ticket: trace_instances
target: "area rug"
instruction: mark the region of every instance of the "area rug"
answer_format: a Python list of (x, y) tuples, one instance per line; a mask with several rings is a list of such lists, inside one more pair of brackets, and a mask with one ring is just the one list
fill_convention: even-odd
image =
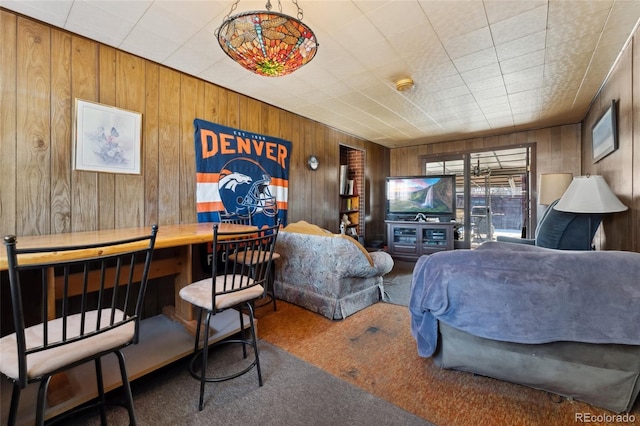
[[(293, 305), (278, 300), (278, 311), (266, 310), (259, 312), (259, 331), (261, 338), (332, 374), (435, 424), (461, 426), (494, 425), (561, 426), (575, 423), (578, 415), (590, 415), (592, 419), (613, 414), (605, 410), (528, 387), (460, 371), (440, 369), (430, 358), (418, 357), (415, 340), (411, 337), (409, 308), (389, 303), (377, 303), (340, 321), (335, 321)], [(640, 421), (640, 403), (636, 402), (631, 414)], [(594, 420), (591, 424), (608, 424)]]
[[(132, 386), (138, 423), (142, 425), (259, 425), (263, 426), (276, 425), (379, 425), (430, 425), (426, 421), (400, 408), (322, 370), (265, 341), (260, 341), (259, 346), (264, 385), (259, 387), (255, 369), (242, 376), (227, 382), (207, 384), (205, 391), (205, 406), (202, 412), (198, 411), (199, 382), (190, 376), (187, 370), (187, 360), (183, 360), (133, 382)], [(236, 345), (225, 345), (212, 354), (210, 360), (210, 369), (222, 374), (221, 366), (237, 370), (242, 364), (240, 347)], [(124, 408), (116, 407), (108, 410), (108, 425), (128, 425), (128, 416)], [(100, 424), (99, 414), (95, 412), (72, 418), (65, 424), (91, 426)]]

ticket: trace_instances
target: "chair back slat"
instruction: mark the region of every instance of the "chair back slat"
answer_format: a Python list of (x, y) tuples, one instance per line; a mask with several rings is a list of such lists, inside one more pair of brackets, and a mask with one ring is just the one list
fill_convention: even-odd
[[(131, 322), (135, 322), (135, 331), (132, 343), (138, 343), (139, 323), (158, 227), (153, 225), (150, 234), (123, 240), (79, 246), (69, 246), (33, 249), (17, 247), (17, 239), (13, 236), (4, 237), (7, 252), (8, 268), (21, 386), (26, 375), (26, 360), (28, 355), (92, 337)], [(23, 302), (27, 300), (31, 303), (38, 298), (31, 283), (39, 275), (42, 308), (38, 310), (40, 318), (28, 317)], [(40, 254), (50, 259), (52, 254), (60, 260), (39, 263), (33, 260)], [(34, 328), (32, 333), (28, 327), (37, 327), (42, 337), (35, 341), (33, 336), (38, 334)], [(91, 255), (82, 257), (83, 251)]]
[(250, 212), (245, 216), (233, 213), (220, 212), (220, 223), (234, 224), (247, 225), (252, 225), (252, 216)]
[(216, 306), (216, 297), (247, 289), (259, 285), (264, 287), (268, 278), (272, 263), (272, 256), (280, 225), (276, 225), (258, 230), (239, 232), (219, 232), (218, 225), (214, 225), (214, 256), (212, 262), (212, 278), (213, 282), (212, 301), (212, 306)]

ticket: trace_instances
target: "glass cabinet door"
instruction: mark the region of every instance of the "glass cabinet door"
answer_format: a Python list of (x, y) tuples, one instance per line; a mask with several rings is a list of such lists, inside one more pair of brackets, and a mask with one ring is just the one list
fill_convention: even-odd
[(394, 243), (399, 244), (405, 243), (410, 244), (417, 244), (417, 229), (413, 227), (395, 227), (393, 231), (393, 235)]

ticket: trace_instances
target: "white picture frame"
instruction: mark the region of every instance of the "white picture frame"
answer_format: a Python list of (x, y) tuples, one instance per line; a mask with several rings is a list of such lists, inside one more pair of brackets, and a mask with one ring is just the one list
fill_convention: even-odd
[(141, 175), (141, 136), (142, 114), (136, 112), (88, 101), (76, 99), (73, 132), (73, 169), (86, 171)]

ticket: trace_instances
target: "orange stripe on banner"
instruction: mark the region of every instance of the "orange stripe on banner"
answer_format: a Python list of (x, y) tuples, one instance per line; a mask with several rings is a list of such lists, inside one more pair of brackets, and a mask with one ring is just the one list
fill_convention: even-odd
[(219, 201), (214, 201), (216, 202), (198, 202), (197, 205), (197, 212), (200, 213), (212, 212), (216, 212), (224, 210), (223, 202)]
[(272, 186), (276, 186), (288, 188), (288, 180), (285, 180), (281, 178), (272, 178), (270, 183)]
[(285, 201), (277, 201), (277, 206), (279, 210), (287, 210), (288, 208), (288, 203)]
[(219, 178), (219, 174), (217, 173), (197, 173), (196, 179), (198, 184), (199, 183), (214, 183), (218, 182)]

